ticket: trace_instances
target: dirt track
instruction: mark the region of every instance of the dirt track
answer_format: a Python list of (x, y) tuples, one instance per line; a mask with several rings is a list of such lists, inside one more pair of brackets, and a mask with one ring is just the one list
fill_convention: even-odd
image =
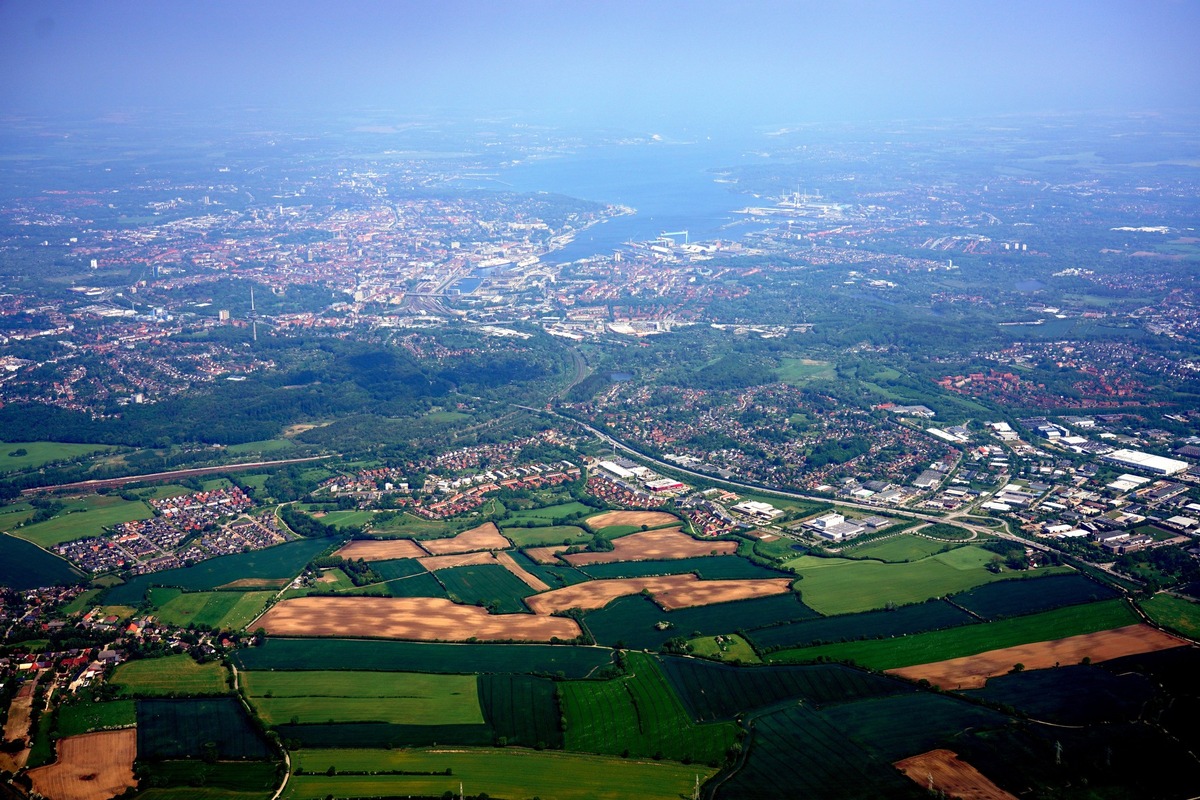
[(57, 744), (58, 759), (54, 764), (31, 770), (28, 774), (37, 793), (52, 800), (108, 800), (137, 785), (133, 772), (133, 764), (136, 753), (136, 729), (128, 729), (99, 732), (65, 738)]
[(1039, 669), (1078, 663), (1085, 657), (1094, 662), (1185, 645), (1184, 641), (1144, 624), (1137, 624), (1111, 630), (994, 650), (970, 656), (890, 670), (894, 674), (915, 680), (925, 679), (943, 689), (970, 689), (984, 687), (988, 678), (1009, 673), (1018, 662), (1028, 669)]
[(952, 750), (938, 749), (895, 762), (894, 766), (923, 788), (930, 789), (961, 800), (1018, 800), (1015, 796), (998, 787), (970, 764), (962, 760)]
[(724, 555), (736, 553), (738, 543), (731, 541), (700, 541), (682, 532), (679, 527), (631, 534), (612, 540), (614, 550), (603, 552), (583, 552), (560, 556), (563, 560), (575, 566), (626, 561), (657, 560), (671, 560), (720, 554)]
[(252, 629), (261, 626), (271, 635), (315, 637), (389, 638), (425, 641), (464, 641), (472, 638), (484, 641), (507, 640), (546, 642), (554, 638), (570, 640), (581, 634), (576, 621), (563, 617), (537, 616), (529, 614), (489, 614), (484, 608), (456, 604), (443, 598), (305, 597), (283, 601), (272, 608), (251, 625)]

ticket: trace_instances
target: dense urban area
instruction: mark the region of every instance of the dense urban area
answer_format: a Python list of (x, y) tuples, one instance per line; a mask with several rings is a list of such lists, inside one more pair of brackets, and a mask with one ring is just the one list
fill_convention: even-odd
[[(5, 128), (0, 203), (0, 799), (157, 800), (431, 797), (556, 798), (1186, 798), (1200, 794), (1200, 690), (1200, 327), (1197, 129), (1190, 118), (1059, 115), (969, 123), (777, 129), (729, 142), (488, 122), (370, 124), (334, 119), (230, 135), (224, 121), (136, 140), (92, 121), (74, 128), (27, 118)], [(591, 191), (572, 164), (654, 169), (645, 198)], [(677, 197), (679, 230), (663, 230), (639, 207)]]

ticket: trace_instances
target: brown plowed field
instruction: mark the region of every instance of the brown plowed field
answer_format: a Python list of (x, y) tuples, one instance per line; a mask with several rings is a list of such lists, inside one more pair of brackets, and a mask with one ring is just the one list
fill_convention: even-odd
[(285, 600), (271, 608), (252, 625), (251, 629), (261, 626), (270, 634), (284, 636), (374, 637), (424, 641), (509, 640), (545, 642), (555, 638), (570, 640), (580, 635), (580, 627), (570, 618), (515, 614), (491, 615), (484, 608), (456, 604), (443, 598), (308, 597)]
[(1181, 646), (1186, 642), (1147, 625), (1138, 624), (1106, 631), (999, 649), (971, 656), (890, 670), (894, 674), (915, 680), (925, 679), (943, 689), (968, 689), (984, 687), (988, 678), (1009, 673), (1018, 662), (1028, 669), (1050, 668), (1058, 664), (1077, 664), (1086, 656), (1094, 662)]
[(566, 550), (568, 546), (562, 545), (545, 546), (526, 548), (524, 551), (527, 556), (538, 564), (548, 565), (561, 564), (557, 554)]
[(550, 589), (550, 586), (534, 575), (524, 569), (506, 552), (501, 552), (496, 554), (496, 561), (511, 573), (535, 591), (546, 591)]
[(671, 610), (785, 593), (790, 591), (791, 579), (743, 580), (719, 580), (701, 581), (691, 574), (623, 579), (597, 580), (566, 587), (526, 598), (526, 603), (536, 614), (548, 614), (573, 608), (592, 610), (602, 608), (619, 597), (636, 594), (648, 589), (657, 604), (665, 610)]
[(427, 556), (417, 560), (427, 571), (431, 572), (452, 567), (472, 565), (491, 564), (496, 562), (495, 556), (488, 551), (470, 553), (435, 556)]
[(406, 558), (420, 558), (427, 555), (426, 551), (410, 539), (391, 539), (387, 540), (359, 540), (351, 541), (332, 554), (349, 560), (379, 561)]
[(952, 750), (938, 749), (895, 762), (894, 766), (923, 788), (929, 789), (932, 779), (932, 789), (944, 795), (961, 800), (1018, 800), (1015, 796), (1003, 790), (968, 763), (962, 760)]
[(137, 785), (133, 772), (133, 764), (136, 754), (136, 729), (128, 729), (100, 732), (65, 738), (58, 742), (56, 763), (29, 771), (28, 775), (32, 782), (34, 791), (43, 796), (57, 800), (108, 800)]
[(563, 560), (574, 566), (625, 561), (658, 560), (680, 559), (718, 554), (731, 554), (737, 551), (737, 543), (732, 541), (700, 541), (682, 532), (679, 527), (631, 534), (611, 541), (615, 549), (605, 552), (583, 552), (562, 556)]
[[(3, 739), (8, 740), (25, 739), (29, 732), (34, 691), (40, 675), (33, 680), (28, 681), (19, 689), (9, 705), (7, 721), (3, 729)], [(0, 752), (0, 770), (15, 772), (24, 767), (29, 755), (29, 750), (25, 749), (14, 753)]]
[(586, 523), (595, 530), (610, 526), (623, 525), (642, 526), (640, 525), (655, 526), (678, 522), (678, 518), (665, 512), (620, 510), (622, 511), (610, 511), (587, 518)]
[(419, 543), (430, 555), (442, 555), (463, 553), (484, 550), (507, 549), (512, 547), (512, 543), (501, 534), (494, 523), (490, 522), (463, 532), (454, 537), (420, 541)]

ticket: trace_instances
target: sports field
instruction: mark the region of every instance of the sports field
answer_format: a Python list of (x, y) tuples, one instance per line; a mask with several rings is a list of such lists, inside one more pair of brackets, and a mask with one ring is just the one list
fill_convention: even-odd
[[(293, 800), (327, 797), (441, 797), (447, 791), (458, 797), (460, 784), (465, 795), (516, 798), (540, 797), (549, 800), (677, 800), (681, 797), (690, 797), (697, 779), (703, 784), (716, 770), (707, 767), (639, 759), (508, 749), (455, 749), (392, 750), (300, 750), (293, 754), (293, 774), (284, 797)], [(370, 772), (390, 771), (426, 774), (392, 775), (325, 775), (330, 766), (337, 771)]]
[[(798, 586), (807, 605), (825, 615), (845, 614), (919, 602), (965, 590), (986, 583), (1013, 577), (1012, 573), (1003, 570), (996, 574), (984, 568), (992, 562), (995, 554), (974, 546), (966, 546), (908, 563), (883, 563), (876, 561), (802, 556), (785, 562), (785, 566), (795, 569), (804, 577)], [(1050, 567), (1024, 574), (1031, 576), (1070, 572), (1068, 568)]]

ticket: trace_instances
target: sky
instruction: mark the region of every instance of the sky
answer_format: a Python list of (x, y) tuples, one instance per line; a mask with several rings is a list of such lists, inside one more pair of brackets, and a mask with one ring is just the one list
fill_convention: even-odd
[(447, 111), (479, 115), (507, 112), (621, 122), (644, 120), (745, 121), (760, 124), (933, 118), (1064, 111), (1195, 110), (1200, 103), (1200, 0), (919, 0), (665, 1), (501, 1), (233, 0), (158, 1), (0, 0), (0, 114), (87, 114), (158, 108), (195, 112), (256, 106), (303, 114), (371, 108), (402, 114)]

